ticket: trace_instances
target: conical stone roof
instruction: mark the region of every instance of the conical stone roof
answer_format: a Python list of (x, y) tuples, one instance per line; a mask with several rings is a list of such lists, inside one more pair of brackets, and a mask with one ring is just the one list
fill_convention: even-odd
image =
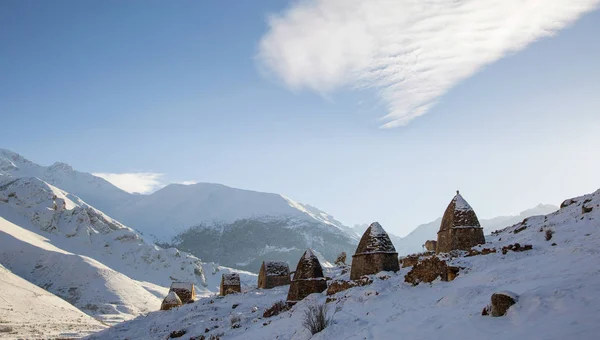
[(324, 278), (322, 267), (317, 257), (309, 247), (305, 252), (299, 261), (294, 275), (293, 280), (320, 278)]
[(373, 222), (367, 229), (363, 235), (356, 250), (355, 255), (369, 253), (396, 253), (396, 250), (387, 233), (378, 222)]
[(174, 305), (174, 304), (181, 305), (182, 305), (182, 302), (178, 295), (174, 292), (172, 291), (168, 293), (168, 294), (163, 301), (163, 303)]
[(457, 193), (449, 204), (444, 213), (440, 227), (440, 232), (448, 230), (452, 228), (482, 228), (473, 209), (460, 194), (458, 190)]

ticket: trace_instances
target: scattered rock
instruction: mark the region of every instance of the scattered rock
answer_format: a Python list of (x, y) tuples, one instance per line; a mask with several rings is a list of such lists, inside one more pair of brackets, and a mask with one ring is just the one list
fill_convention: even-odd
[(583, 214), (591, 212), (593, 209), (593, 207), (591, 206), (587, 207), (584, 203), (582, 206), (582, 212)]
[(174, 331), (170, 333), (169, 338), (177, 338), (181, 337), (186, 334), (186, 331), (184, 330), (180, 330), (178, 331)]
[(533, 248), (532, 245), (525, 245), (521, 246), (519, 243), (515, 243), (507, 246), (504, 246), (502, 249), (502, 254), (508, 254), (506, 253), (510, 250), (511, 251), (518, 252), (530, 250)]
[(283, 312), (287, 311), (291, 308), (289, 304), (288, 304), (283, 301), (278, 301), (264, 311), (263, 316), (263, 317), (267, 318), (278, 315)]
[(441, 260), (437, 257), (432, 257), (419, 261), (405, 277), (405, 281), (414, 285), (417, 285), (421, 282), (425, 282), (429, 283), (440, 277), (442, 281), (452, 281), (458, 274), (460, 268), (456, 267), (448, 266), (445, 261)]
[(372, 283), (372, 281), (368, 276), (364, 276), (357, 280), (352, 280), (348, 281), (344, 280), (335, 280), (331, 282), (327, 290), (327, 296), (333, 295), (339, 292), (355, 287), (368, 285)]
[(435, 240), (427, 240), (424, 245), (424, 246), (427, 251), (434, 252), (436, 251), (437, 243), (437, 241)]
[(467, 257), (482, 255), (487, 255), (492, 253), (496, 253), (496, 249), (494, 248), (484, 248), (480, 251), (475, 249), (470, 249), (466, 255), (464, 256)]
[(232, 309), (236, 309), (239, 305), (239, 303), (236, 303), (232, 305)]
[(564, 201), (563, 201), (560, 206), (561, 209), (566, 207), (574, 203), (576, 203), (576, 200), (572, 199), (568, 199)]
[(522, 231), (527, 229), (527, 227), (525, 224), (524, 226), (517, 228), (512, 232), (515, 234), (517, 234), (521, 232)]
[(551, 246), (556, 246), (557, 244), (556, 243), (552, 243)]

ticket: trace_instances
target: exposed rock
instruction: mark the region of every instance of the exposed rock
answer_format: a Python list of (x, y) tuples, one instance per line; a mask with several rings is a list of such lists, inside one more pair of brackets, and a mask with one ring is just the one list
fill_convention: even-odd
[(437, 241), (433, 240), (427, 240), (424, 245), (424, 246), (427, 251), (431, 251), (435, 252), (437, 247)]
[(467, 257), (482, 255), (486, 255), (497, 252), (495, 248), (484, 248), (480, 251), (475, 249), (470, 249), (466, 255), (464, 256)]
[(270, 307), (264, 311), (263, 316), (264, 317), (266, 318), (278, 315), (283, 312), (288, 310), (291, 308), (288, 304), (283, 301), (279, 301), (275, 303)]
[(350, 278), (354, 280), (358, 279), (364, 275), (376, 274), (382, 271), (393, 271), (395, 272), (399, 270), (398, 255), (388, 235), (378, 222), (374, 222), (367, 228), (360, 241), (356, 251), (352, 258), (352, 262)]
[(405, 277), (405, 281), (414, 285), (424, 282), (431, 283), (439, 277), (443, 281), (452, 281), (457, 276), (460, 269), (459, 267), (448, 266), (445, 261), (441, 260), (436, 256), (425, 259), (419, 261)]
[(566, 207), (577, 202), (576, 200), (572, 199), (568, 199), (564, 201), (563, 201), (560, 206), (561, 209)]
[(457, 190), (456, 195), (449, 204), (444, 213), (438, 234), (436, 253), (447, 253), (453, 250), (468, 250), (474, 246), (485, 243), (485, 239), (482, 228), (474, 211)]
[(518, 295), (514, 293), (507, 291), (495, 293), (491, 296), (491, 304), (485, 307), (481, 315), (490, 315), (496, 317), (503, 316), (507, 313), (508, 309), (518, 301)]
[(338, 280), (332, 281), (327, 289), (327, 295), (333, 295), (337, 293), (354, 287), (358, 287), (368, 285), (374, 282), (366, 276), (365, 276), (357, 280), (352, 280), (348, 281), (344, 280)]
[(516, 244), (511, 244), (502, 248), (502, 254), (508, 254), (506, 253), (510, 250), (511, 251), (518, 252), (530, 250), (533, 248), (532, 245), (524, 245), (522, 246), (518, 243), (514, 243)]
[(184, 330), (180, 330), (178, 331), (174, 331), (170, 333), (169, 338), (179, 338), (186, 334), (186, 331)]
[(593, 209), (592, 205), (591, 207), (590, 205), (589, 207), (584, 204), (582, 206), (582, 212), (583, 214), (591, 212)]
[(335, 264), (339, 266), (343, 266), (346, 265), (346, 260), (347, 256), (346, 252), (341, 252), (336, 259)]
[(426, 253), (414, 254), (408, 255), (399, 259), (402, 268), (413, 266), (418, 263), (420, 259), (429, 257), (435, 254), (432, 252), (424, 252)]

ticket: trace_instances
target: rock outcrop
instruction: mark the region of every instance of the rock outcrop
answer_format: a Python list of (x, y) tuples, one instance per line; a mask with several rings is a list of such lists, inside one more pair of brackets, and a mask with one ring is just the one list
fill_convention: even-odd
[(512, 305), (516, 304), (518, 300), (518, 295), (514, 293), (507, 291), (502, 292), (494, 293), (491, 298), (491, 303), (482, 310), (482, 315), (490, 315), (494, 317), (504, 316)]
[(414, 285), (417, 285), (422, 282), (431, 283), (439, 277), (443, 281), (452, 281), (458, 274), (460, 268), (447, 265), (445, 261), (441, 260), (436, 256), (420, 260), (405, 277), (405, 281)]

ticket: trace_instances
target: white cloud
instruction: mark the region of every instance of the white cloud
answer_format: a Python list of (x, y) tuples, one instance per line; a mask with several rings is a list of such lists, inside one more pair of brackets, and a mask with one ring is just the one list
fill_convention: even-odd
[(327, 93), (346, 86), (358, 88), (375, 88), (389, 109), (383, 127), (400, 126), (425, 113), (434, 106), (439, 98), (460, 81), (472, 75), (484, 66), (525, 47), (537, 39), (551, 35), (573, 22), (584, 13), (595, 8), (600, 0), (334, 0), (296, 0), (286, 11), (268, 17), (269, 30), (260, 42), (258, 58), (262, 65), (281, 79), (290, 89), (306, 89)]
[(196, 181), (181, 181), (183, 182), (178, 182), (179, 184), (186, 185), (193, 185), (199, 183)]
[(138, 173), (93, 173), (93, 175), (104, 179), (123, 190), (132, 193), (136, 193), (145, 194), (153, 192), (165, 185), (160, 180), (163, 174), (158, 173), (140, 172)]

